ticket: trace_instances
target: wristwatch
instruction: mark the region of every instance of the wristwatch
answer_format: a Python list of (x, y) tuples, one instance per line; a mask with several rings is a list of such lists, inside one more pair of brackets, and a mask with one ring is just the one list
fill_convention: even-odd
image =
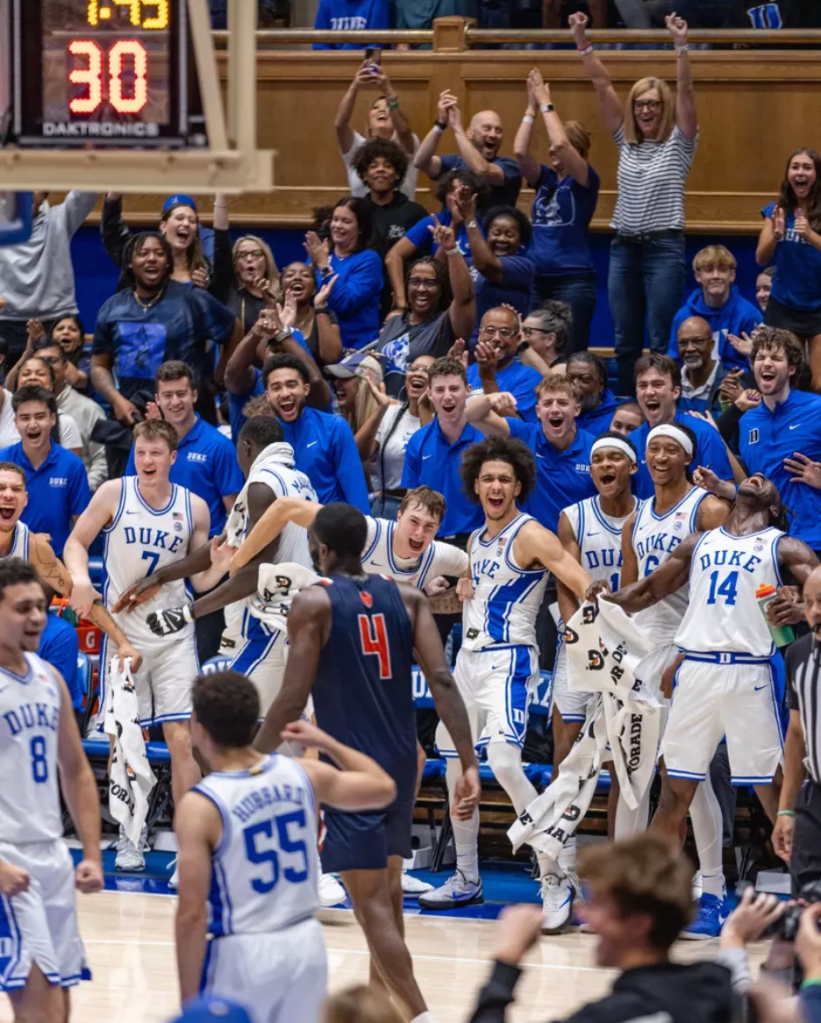
[(464, 225), (466, 229), (478, 229), (479, 225), (475, 219), (468, 222)]
[(433, 127), (436, 127), (443, 131), (448, 127), (448, 122), (443, 122), (436, 120)]
[(553, 112), (555, 109), (554, 105), (550, 102), (540, 104), (540, 110), (542, 113)]

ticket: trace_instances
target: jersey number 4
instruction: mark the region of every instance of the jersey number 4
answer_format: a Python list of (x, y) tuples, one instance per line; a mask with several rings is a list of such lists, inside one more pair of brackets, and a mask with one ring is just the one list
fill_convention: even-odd
[(382, 613), (371, 616), (360, 614), (358, 620), (362, 652), (366, 655), (374, 655), (378, 656), (380, 679), (388, 679), (392, 677), (390, 652), (388, 643), (385, 617)]

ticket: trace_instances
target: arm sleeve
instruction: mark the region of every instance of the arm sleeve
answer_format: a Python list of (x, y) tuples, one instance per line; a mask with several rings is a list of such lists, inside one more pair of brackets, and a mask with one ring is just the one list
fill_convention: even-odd
[(420, 476), (421, 462), (419, 452), (420, 445), (416, 443), (416, 439), (421, 431), (418, 431), (410, 440), (406, 449), (401, 482), (401, 486), (408, 489), (413, 489), (420, 485)]
[(91, 192), (70, 191), (64, 201), (65, 223), (68, 236), (73, 236), (88, 216), (97, 200), (99, 193)]
[(73, 516), (82, 514), (91, 500), (91, 494), (84, 466), (81, 460), (73, 455), (69, 481), (69, 514)]
[(435, 545), (435, 553), (430, 575), (462, 576), (469, 563), (469, 555), (453, 545), (434, 541)]
[(494, 964), (490, 978), (480, 992), (475, 1010), (470, 1019), (470, 1023), (504, 1023), (506, 1016), (506, 1008), (514, 1001), (514, 990), (522, 971), (518, 967), (496, 961)]
[(370, 513), (367, 488), (363, 467), (352, 431), (346, 421), (340, 418), (335, 423), (335, 468), (338, 481), (347, 502), (356, 507), (366, 515)]
[(535, 273), (532, 261), (527, 256), (507, 256), (501, 258), (503, 276), (502, 287), (529, 292), (532, 290)]
[[(225, 443), (218, 446), (215, 452), (214, 467), (215, 479), (221, 497), (239, 493), (245, 485), (245, 480), (239, 465), (235, 449), (232, 443), (225, 438)], [(129, 465), (133, 463), (133, 448), (130, 456)], [(130, 474), (126, 470), (126, 475)]]
[(231, 241), (229, 231), (225, 229), (214, 229), (214, 249), (213, 274), (210, 291), (215, 298), (224, 304), (228, 301), (234, 282), (234, 272)]
[(338, 279), (328, 301), (328, 306), (340, 315), (351, 314), (379, 295), (383, 285), (382, 265), (378, 254), (371, 250), (364, 250), (357, 258), (356, 262), (345, 276)]
[(129, 230), (123, 219), (122, 212), (122, 200), (111, 201), (107, 199), (104, 202), (101, 221), (101, 234), (104, 247), (109, 256), (119, 268), (122, 264), (124, 249), (129, 237)]
[(465, 166), (463, 158), (457, 154), (445, 154), (440, 157), (440, 170), (439, 177), (447, 173), (452, 170)]
[(408, 240), (419, 250), (429, 247), (431, 240), (431, 234), (428, 227), (433, 226), (433, 218), (430, 216), (425, 216), (405, 232), (404, 238)]

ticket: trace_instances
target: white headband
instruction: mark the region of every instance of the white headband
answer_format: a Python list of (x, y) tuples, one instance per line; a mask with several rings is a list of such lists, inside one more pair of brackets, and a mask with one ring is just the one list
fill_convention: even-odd
[(624, 440), (616, 438), (607, 437), (597, 439), (593, 444), (591, 450), (591, 457), (599, 450), (607, 448), (620, 450), (627, 456), (632, 463), (637, 464), (637, 454), (630, 444)]
[(694, 454), (694, 449), (692, 441), (688, 435), (679, 427), (675, 423), (659, 424), (649, 432), (647, 439), (647, 446), (655, 437), (669, 437), (681, 445), (691, 460)]

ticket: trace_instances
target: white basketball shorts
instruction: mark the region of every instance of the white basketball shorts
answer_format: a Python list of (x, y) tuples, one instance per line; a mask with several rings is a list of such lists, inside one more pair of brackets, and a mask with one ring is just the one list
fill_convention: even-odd
[[(523, 746), (527, 725), (528, 707), (531, 696), (539, 681), (538, 650), (525, 646), (513, 646), (472, 652), (462, 647), (458, 654), (454, 674), (454, 679), (466, 705), (473, 739), (478, 751), (494, 741), (506, 742), (519, 747)], [(436, 731), (436, 745), (440, 755), (446, 758), (453, 758), (457, 756), (453, 741), (441, 721)]]
[(224, 635), (219, 654), (231, 658), (230, 668), (247, 676), (256, 687), (260, 698), (261, 714), (263, 718), (281, 690), (288, 650), (287, 633), (251, 615), (246, 613), (240, 637), (231, 639), (229, 646), (225, 641), (228, 637)]
[(327, 967), (325, 946), (320, 923), (312, 918), (277, 932), (231, 935), (210, 940), (207, 947), (201, 989), (202, 993), (234, 1001), (244, 1006), (250, 1015), (252, 1023), (315, 1023), (320, 1019), (322, 1005), (327, 993)]
[(733, 785), (771, 783), (782, 758), (783, 740), (770, 663), (719, 664), (687, 659), (679, 667), (668, 720), (661, 745), (661, 751), (669, 776), (703, 781), (721, 738), (726, 737)]
[(68, 987), (91, 978), (79, 932), (76, 913), (74, 868), (70, 852), (62, 840), (15, 845), (0, 841), (0, 859), (27, 870), (31, 878), (28, 890), (14, 897), (0, 896), (0, 991), (10, 991), (24, 987), (35, 962), (51, 984)]

